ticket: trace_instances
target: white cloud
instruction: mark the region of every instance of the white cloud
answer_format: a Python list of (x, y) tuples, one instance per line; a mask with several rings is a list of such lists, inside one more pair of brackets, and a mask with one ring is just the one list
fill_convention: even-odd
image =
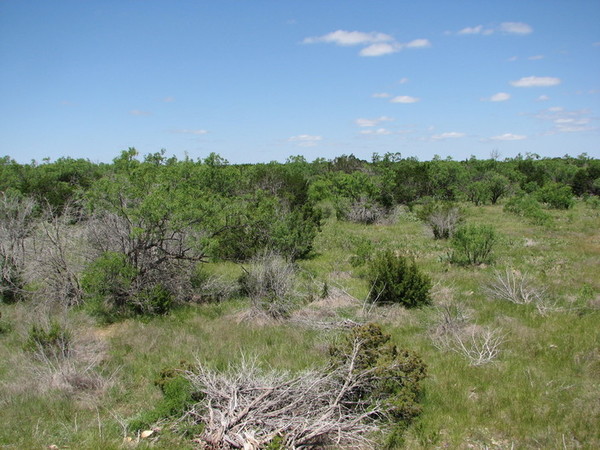
[(359, 118), (355, 120), (356, 125), (360, 127), (374, 127), (378, 125), (379, 123), (384, 122), (393, 121), (394, 119), (386, 116), (382, 116), (374, 119)]
[(598, 128), (592, 125), (592, 119), (586, 116), (590, 115), (590, 111), (585, 109), (581, 110), (566, 110), (561, 107), (551, 107), (540, 112), (533, 116), (536, 118), (551, 123), (552, 127), (546, 134), (570, 133), (594, 130)]
[(512, 34), (517, 34), (522, 35), (529, 34), (533, 32), (533, 28), (529, 25), (525, 23), (519, 22), (505, 22), (500, 24), (499, 30), (502, 32)]
[(471, 27), (466, 27), (455, 33), (458, 35), (491, 35), (497, 31), (508, 34), (515, 34), (524, 35), (532, 33), (533, 31), (532, 27), (526, 23), (518, 22), (502, 22), (499, 26), (491, 28), (487, 28), (482, 25), (479, 25)]
[(129, 110), (129, 114), (136, 116), (148, 116), (152, 115), (152, 113), (147, 111), (137, 110), (131, 110), (130, 112)]
[(364, 135), (388, 135), (392, 134), (392, 132), (384, 128), (379, 128), (377, 129), (373, 129), (361, 130), (360, 133)]
[(409, 42), (404, 45), (408, 48), (424, 48), (431, 47), (431, 42), (427, 39), (416, 39), (414, 40)]
[(372, 97), (375, 98), (388, 98), (392, 96), (388, 93), (383, 92), (381, 93), (376, 93), (372, 94)]
[(557, 85), (561, 83), (561, 79), (554, 77), (542, 77), (531, 76), (525, 77), (515, 81), (511, 81), (510, 84), (515, 87), (546, 87), (553, 86)]
[(510, 133), (506, 133), (501, 135), (492, 137), (490, 138), (491, 140), (502, 141), (510, 141), (523, 140), (527, 138), (527, 136), (523, 135), (519, 135)]
[(591, 45), (598, 47), (600, 47), (600, 41), (599, 42), (595, 42)]
[(382, 33), (376, 32), (365, 33), (367, 32), (351, 31), (338, 30), (322, 36), (305, 38), (303, 42), (308, 44), (317, 43), (333, 43), (337, 45), (346, 46), (360, 45), (391, 41), (394, 40), (392, 36)]
[(466, 136), (466, 134), (461, 132), (445, 132), (440, 134), (434, 135), (430, 138), (433, 140), (443, 140), (451, 138), (461, 138), (465, 136)]
[(541, 95), (535, 100), (539, 102), (546, 101), (550, 100), (550, 97), (547, 95)]
[(528, 57), (528, 60), (540, 60), (544, 59), (544, 55), (535, 55)]
[(409, 82), (409, 79), (406, 77), (404, 77), (399, 80), (398, 79), (398, 84), (405, 84)]
[(378, 32), (367, 32), (338, 30), (321, 36), (304, 38), (303, 43), (307, 44), (324, 43), (331, 43), (340, 46), (356, 46), (360, 45), (365, 46), (359, 53), (360, 56), (373, 57), (395, 53), (407, 48), (423, 48), (432, 46), (428, 39), (416, 39), (407, 43), (402, 43), (398, 42), (390, 35)]
[(163, 102), (170, 103), (175, 101), (175, 98), (171, 96), (168, 96), (163, 99)]
[(207, 134), (210, 132), (208, 130), (202, 129), (176, 129), (178, 130), (173, 130), (174, 133), (184, 134), (203, 135)]
[(517, 56), (513, 56), (507, 59), (508, 62), (513, 62), (518, 60), (518, 57)]
[(462, 35), (474, 34), (478, 34), (482, 33), (484, 28), (482, 24), (474, 27), (467, 27), (457, 32), (457, 34)]
[(288, 142), (292, 142), (299, 146), (304, 147), (312, 147), (317, 145), (317, 143), (323, 139), (322, 136), (304, 134), (300, 135), (294, 136), (288, 138)]
[(493, 102), (501, 102), (509, 100), (511, 97), (511, 95), (507, 93), (501, 92), (500, 92), (493, 95), (489, 98), (484, 99), (482, 100), (487, 100)]
[(359, 53), (360, 56), (380, 56), (397, 52), (402, 48), (400, 44), (394, 43), (376, 43), (362, 49)]
[(401, 103), (406, 104), (415, 103), (420, 101), (420, 98), (413, 97), (411, 96), (396, 96), (389, 101), (392, 103)]

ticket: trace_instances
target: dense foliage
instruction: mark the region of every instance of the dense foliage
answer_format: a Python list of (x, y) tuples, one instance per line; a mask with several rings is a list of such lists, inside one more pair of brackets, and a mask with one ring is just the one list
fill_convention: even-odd
[[(597, 248), (600, 201), (600, 162), (588, 157), (541, 158), (530, 154), (516, 158), (420, 161), (397, 154), (374, 155), (370, 162), (348, 155), (309, 162), (298, 156), (281, 163), (234, 165), (214, 153), (199, 160), (168, 158), (164, 151), (144, 156), (129, 148), (107, 165), (68, 158), (21, 165), (8, 157), (0, 159), (0, 364), (1, 403), (6, 404), (0, 444), (24, 448), (44, 446), (110, 448), (129, 442), (176, 449), (204, 442), (215, 447), (294, 448), (324, 445), (390, 447), (430, 448), (437, 447), (598, 447), (596, 397), (592, 388), (600, 359), (592, 330), (598, 315)], [(373, 320), (380, 322), (402, 346), (418, 349), (424, 360), (411, 351), (399, 349)], [(420, 382), (425, 373), (425, 359), (432, 375), (423, 393)], [(155, 386), (151, 383), (160, 367), (166, 367)]]
[(415, 262), (400, 255), (396, 255), (389, 249), (378, 254), (371, 263), (368, 277), (370, 288), (369, 300), (375, 303), (389, 304), (394, 303), (400, 304), (406, 307), (418, 307), (430, 302), (429, 292), (431, 285), (430, 279), (420, 271)]

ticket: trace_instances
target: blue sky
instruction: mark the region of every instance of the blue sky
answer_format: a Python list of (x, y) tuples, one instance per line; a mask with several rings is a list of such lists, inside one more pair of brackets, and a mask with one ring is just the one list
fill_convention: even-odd
[(600, 0), (411, 1), (163, 0), (0, 0), (0, 155), (9, 155), (21, 162), (66, 156), (108, 162), (124, 149), (135, 147), (144, 154), (166, 149), (168, 155), (201, 158), (215, 151), (232, 163), (282, 161), (291, 155), (304, 155), (309, 161), (352, 153), (367, 160), (373, 153), (398, 152), (424, 160), (437, 156), (488, 158), (493, 150), (505, 158), (529, 152), (544, 156), (587, 155), (600, 158)]

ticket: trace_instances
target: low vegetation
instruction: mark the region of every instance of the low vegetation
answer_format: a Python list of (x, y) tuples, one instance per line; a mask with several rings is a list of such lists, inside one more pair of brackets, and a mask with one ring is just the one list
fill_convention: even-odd
[(600, 289), (597, 269), (600, 265), (600, 162), (585, 155), (551, 159), (528, 155), (505, 160), (421, 161), (396, 154), (374, 155), (369, 163), (351, 155), (311, 162), (295, 156), (283, 164), (232, 165), (214, 153), (202, 160), (167, 158), (163, 151), (140, 158), (131, 148), (106, 165), (71, 159), (21, 165), (7, 157), (0, 160), (0, 445), (9, 448), (334, 448), (595, 448), (600, 446), (598, 397)]

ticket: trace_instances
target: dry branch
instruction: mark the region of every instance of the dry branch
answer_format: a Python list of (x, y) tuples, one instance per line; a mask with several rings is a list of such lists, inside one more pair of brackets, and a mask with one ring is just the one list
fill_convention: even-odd
[(278, 437), (286, 448), (311, 448), (332, 445), (348, 448), (375, 448), (374, 437), (379, 428), (378, 419), (385, 415), (380, 405), (361, 400), (357, 393), (366, 388), (373, 378), (373, 369), (356, 370), (355, 363), (361, 344), (357, 341), (347, 362), (339, 367), (326, 370), (307, 371), (295, 376), (279, 372), (262, 370), (258, 368), (255, 360), (243, 360), (239, 366), (231, 368), (225, 373), (212, 371), (199, 363), (197, 372), (187, 374), (195, 388), (204, 398), (189, 414), (207, 425), (200, 440), (211, 448), (258, 448)]

